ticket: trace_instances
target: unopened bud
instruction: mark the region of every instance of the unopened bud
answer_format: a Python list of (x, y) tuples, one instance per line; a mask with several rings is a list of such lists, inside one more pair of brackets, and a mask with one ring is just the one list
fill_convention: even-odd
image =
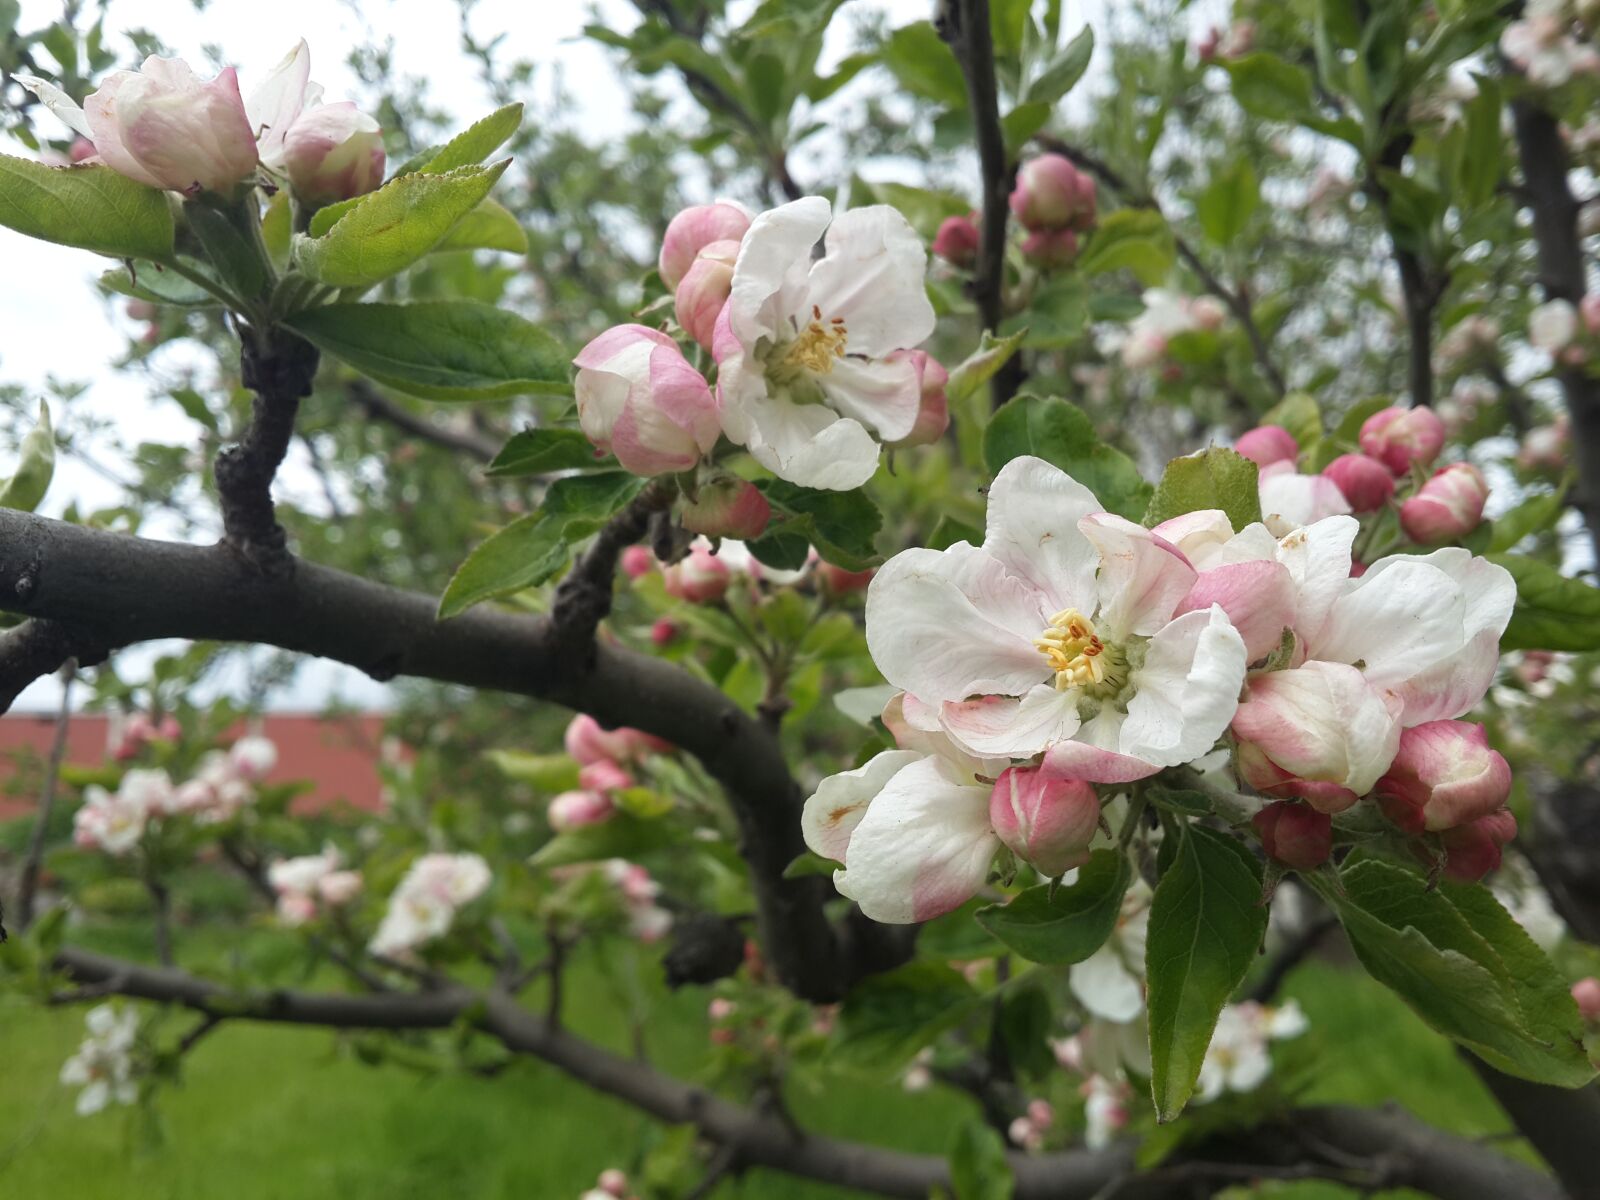
[(722, 431), (717, 406), (703, 376), (690, 365), (672, 339), (657, 330), (633, 324), (614, 327), (588, 343), (573, 361), (579, 369), (574, 384), (580, 427), (598, 449), (614, 453), (624, 468), (645, 477), (688, 469), (713, 447)]
[(1053, 270), (1071, 265), (1076, 259), (1078, 252), (1078, 242), (1076, 233), (1069, 229), (1055, 230), (1040, 230), (1029, 233), (1022, 242), (1021, 249), (1024, 258), (1034, 266), (1042, 270)]
[(1585, 1022), (1592, 1025), (1600, 1024), (1600, 979), (1591, 976), (1579, 980), (1572, 985), (1571, 994)]
[(665, 232), (658, 262), (659, 274), (666, 287), (675, 291), (703, 248), (713, 243), (727, 240), (740, 241), (750, 226), (750, 218), (742, 210), (731, 204), (715, 203), (686, 208), (672, 218)]
[(954, 266), (965, 269), (975, 264), (980, 245), (981, 237), (975, 214), (967, 216), (950, 216), (940, 224), (932, 244), (932, 253)]
[(664, 647), (677, 640), (681, 632), (680, 627), (674, 622), (667, 618), (660, 618), (653, 623), (650, 635), (652, 644), (658, 647)]
[(1298, 441), (1286, 430), (1276, 425), (1263, 425), (1252, 429), (1239, 437), (1234, 447), (1236, 452), (1254, 462), (1261, 468), (1279, 462), (1295, 463), (1299, 454)]
[(1445, 854), (1444, 872), (1449, 877), (1460, 882), (1475, 883), (1500, 866), (1503, 846), (1515, 837), (1517, 830), (1515, 818), (1508, 809), (1502, 809), (1467, 824), (1440, 833), (1440, 842)]
[(592, 790), (574, 790), (560, 793), (550, 801), (547, 810), (547, 818), (551, 827), (558, 833), (564, 833), (584, 827), (601, 823), (610, 819), (615, 810), (611, 799), (601, 792)]
[(760, 490), (751, 482), (732, 476), (724, 476), (701, 485), (696, 500), (684, 503), (681, 513), (681, 525), (692, 532), (714, 538), (723, 537), (749, 541), (759, 537), (766, 528), (771, 518), (770, 505)]
[(614, 1168), (604, 1170), (600, 1175), (598, 1182), (599, 1189), (611, 1196), (619, 1198), (625, 1197), (628, 1187), (627, 1177), (621, 1170)]
[(635, 580), (654, 571), (659, 564), (651, 548), (637, 544), (625, 548), (620, 557), (621, 569), (630, 580)]
[(1442, 420), (1428, 407), (1403, 408), (1391, 406), (1374, 414), (1363, 423), (1358, 438), (1363, 453), (1380, 461), (1395, 475), (1405, 474), (1413, 465), (1428, 466), (1437, 457), (1444, 444), (1445, 432)]
[(1389, 502), (1395, 491), (1394, 477), (1384, 464), (1363, 454), (1344, 454), (1335, 459), (1321, 472), (1337, 485), (1355, 513), (1375, 512)]
[(317, 207), (366, 194), (383, 183), (385, 153), (379, 124), (349, 101), (315, 106), (303, 112), (286, 131), (284, 139), (284, 164), (297, 199), (306, 206)]
[(1480, 524), (1489, 488), (1486, 480), (1478, 468), (1468, 463), (1454, 463), (1440, 469), (1417, 493), (1402, 504), (1400, 510), (1400, 525), (1407, 536), (1418, 543), (1427, 544), (1460, 538), (1473, 531)]
[(666, 594), (696, 604), (713, 603), (721, 599), (729, 585), (731, 573), (726, 563), (704, 546), (696, 545), (682, 561), (662, 568)]
[(1100, 802), (1091, 784), (1047, 775), (1038, 767), (1011, 767), (1004, 771), (994, 785), (990, 800), (990, 822), (1000, 841), (1046, 876), (1054, 878), (1089, 860), (1089, 844), (1099, 826)]
[(631, 774), (617, 763), (609, 760), (603, 760), (584, 765), (579, 771), (579, 783), (581, 788), (591, 792), (604, 793), (633, 787), (635, 781)]
[(1407, 833), (1437, 832), (1472, 822), (1503, 807), (1512, 787), (1512, 771), (1503, 756), (1489, 746), (1484, 725), (1454, 720), (1438, 720), (1403, 730), (1395, 759), (1375, 789), (1384, 812), (1395, 825)]
[(710, 243), (701, 250), (675, 289), (675, 312), (679, 325), (699, 344), (708, 351), (712, 349), (713, 334), (717, 320), (730, 295), (734, 264), (737, 258), (740, 244), (737, 240), (726, 239)]
[(933, 443), (943, 436), (949, 425), (949, 409), (945, 389), (949, 378), (947, 370), (923, 350), (900, 350), (890, 354), (891, 359), (907, 358), (913, 363), (918, 375), (921, 399), (918, 415), (910, 433), (891, 445), (897, 449)]
[(1031, 231), (1065, 229), (1085, 230), (1093, 225), (1096, 213), (1096, 188), (1093, 179), (1081, 171), (1062, 155), (1046, 154), (1028, 160), (1018, 171), (1015, 187), (1010, 197), (1010, 209), (1021, 225)]
[(1302, 803), (1279, 801), (1267, 805), (1253, 817), (1252, 823), (1260, 838), (1265, 854), (1277, 861), (1299, 871), (1312, 871), (1327, 861), (1331, 853), (1331, 816)]

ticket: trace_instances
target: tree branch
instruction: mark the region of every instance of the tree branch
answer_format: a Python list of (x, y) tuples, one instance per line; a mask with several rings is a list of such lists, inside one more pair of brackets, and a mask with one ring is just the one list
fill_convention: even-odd
[(1594, 1150), (1600, 1142), (1600, 1084), (1593, 1083), (1573, 1091), (1518, 1079), (1500, 1072), (1464, 1050), (1461, 1055), (1475, 1071), (1518, 1130), (1549, 1164), (1573, 1198), (1600, 1196), (1600, 1158)]
[[(960, 66), (965, 82), (977, 142), (982, 180), (982, 226), (978, 259), (971, 288), (985, 330), (997, 333), (1004, 318), (1004, 296), (1006, 240), (1013, 172), (1007, 154), (1000, 120), (989, 0), (941, 0), (935, 23), (941, 37), (948, 43)], [(1024, 376), (1020, 356), (1013, 356), (991, 379), (991, 404), (998, 409), (1018, 391)]]
[(658, 479), (653, 481), (608, 521), (557, 587), (551, 610), (551, 624), (563, 641), (583, 654), (592, 646), (598, 625), (610, 612), (618, 560), (623, 550), (641, 540), (654, 515), (668, 508), (677, 495), (676, 488), (668, 481)]
[[(740, 829), (742, 853), (751, 870), (761, 942), (782, 983), (816, 1002), (835, 999), (850, 985), (821, 906), (832, 890), (821, 876), (785, 880), (782, 872), (804, 849), (799, 829), (802, 797), (776, 738), (720, 691), (669, 663), (602, 643), (580, 662), (550, 620), (482, 606), (447, 622), (437, 621), (435, 598), (392, 588), (303, 561), (287, 574), (267, 578), (228, 550), (130, 537), (0, 509), (0, 609), (57, 618), (117, 645), (166, 637), (266, 644), (351, 664), (380, 680), (407, 675), (549, 700), (592, 715), (606, 725), (642, 728), (694, 754), (725, 789)], [(38, 583), (18, 592), (17, 571), (30, 571)]]
[(17, 903), (17, 923), (19, 932), (26, 931), (32, 920), (40, 872), (62, 763), (64, 759), (71, 714), (71, 693), (76, 671), (70, 660), (62, 670), (62, 692), (33, 828), (20, 876)]
[(367, 380), (357, 377), (345, 383), (345, 395), (372, 418), (383, 421), (419, 439), (478, 461), (488, 462), (498, 454), (499, 445), (493, 440), (467, 428), (437, 425), (413, 413), (385, 397)]
[[(694, 1125), (702, 1136), (727, 1149), (741, 1167), (761, 1167), (891, 1197), (923, 1198), (935, 1187), (950, 1188), (948, 1165), (944, 1158), (898, 1152), (797, 1131), (778, 1114), (743, 1107), (575, 1037), (522, 1008), (504, 991), (479, 992), (455, 985), (433, 992), (380, 995), (317, 994), (278, 990), (241, 993), (181, 971), (132, 963), (69, 947), (58, 953), (55, 964), (88, 991), (110, 987), (118, 994), (187, 1006), (203, 1015), (325, 1027), (400, 1030), (446, 1029), (466, 1016), (514, 1053), (537, 1057), (589, 1087), (622, 1099), (663, 1122)], [(1347, 1179), (1362, 1168), (1391, 1186), (1416, 1188), (1447, 1200), (1561, 1200), (1561, 1191), (1547, 1176), (1463, 1138), (1434, 1130), (1402, 1110), (1374, 1111), (1325, 1106), (1292, 1111), (1256, 1131), (1230, 1135), (1215, 1151), (1229, 1158), (1209, 1158), (1202, 1152), (1170, 1162), (1226, 1163), (1225, 1178), (1234, 1182), (1251, 1161), (1272, 1169), (1298, 1162), (1295, 1177)], [(1011, 1157), (1016, 1200), (1086, 1200), (1103, 1196), (1172, 1200), (1172, 1183), (1136, 1177), (1130, 1146)]]
[[(0, 713), (8, 711), (22, 691), (39, 679), (60, 669), (70, 660), (76, 659), (80, 666), (94, 666), (104, 661), (113, 645), (61, 622), (47, 619), (33, 619), (0, 633)], [(12, 604), (27, 604), (37, 581), (36, 563), (22, 561), (0, 563), (13, 596), (7, 598)], [(0, 538), (0, 553), (7, 549), (8, 543)], [(0, 610), (6, 609), (6, 603), (0, 603)]]

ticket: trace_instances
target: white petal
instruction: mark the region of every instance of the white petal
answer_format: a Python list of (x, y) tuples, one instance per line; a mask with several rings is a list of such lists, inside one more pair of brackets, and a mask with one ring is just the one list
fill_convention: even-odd
[(1296, 588), (1295, 630), (1301, 641), (1313, 654), (1332, 606), (1349, 584), (1351, 561), (1351, 549), (1360, 524), (1352, 517), (1337, 514), (1290, 533), (1277, 542), (1273, 554), (1288, 569)]
[(1397, 688), (1424, 670), (1462, 651), (1468, 642), (1465, 629), (1466, 600), (1455, 580), (1434, 564), (1404, 557), (1386, 561), (1382, 571), (1371, 571), (1350, 584), (1332, 607), (1314, 652), (1319, 659), (1353, 664), (1361, 662), (1367, 681), (1381, 688)]
[(1059, 690), (1050, 684), (1039, 684), (1019, 699), (1009, 696), (992, 695), (956, 702), (946, 702), (941, 709), (941, 722), (954, 739), (974, 755), (993, 758), (1028, 758), (1076, 732), (1080, 724), (1076, 694)]
[(1172, 621), (1148, 643), (1146, 660), (1133, 679), (1137, 691), (1128, 706), (1128, 719), (1121, 730), (1121, 751), (1131, 756), (1166, 767), (1184, 764), (1211, 750), (1234, 716), (1245, 674), (1247, 654), (1242, 638), (1218, 605), (1208, 609), (1189, 613)]
[(921, 405), (920, 381), (914, 364), (908, 359), (870, 361), (852, 358), (835, 359), (830, 371), (815, 378), (831, 406), (841, 414), (875, 430), (882, 441), (891, 442), (907, 436), (915, 425)]
[(732, 333), (749, 349), (762, 337), (773, 338), (797, 299), (804, 296), (804, 281), (811, 264), (811, 251), (828, 226), (831, 209), (828, 200), (812, 195), (759, 214), (743, 238), (731, 282), (729, 318)]
[(1198, 574), (1177, 548), (1142, 527), (1115, 514), (1101, 513), (1082, 518), (1078, 524), (1085, 537), (1098, 549), (1100, 560), (1098, 583), (1100, 606), (1096, 620), (1102, 627), (1102, 636), (1118, 640), (1131, 634), (1149, 636), (1166, 626), (1179, 602), (1193, 586)]
[(866, 620), (868, 646), (886, 680), (932, 704), (986, 694), (1022, 695), (1049, 676), (1048, 662), (1032, 642), (1048, 623), (1038, 594), (986, 551), (959, 542), (943, 551), (918, 549), (901, 552), (881, 568), (869, 587)]
[(989, 491), (984, 549), (1004, 564), (1012, 575), (1029, 581), (1044, 597), (1049, 615), (1067, 608), (1079, 608), (1088, 616), (1093, 605), (1095, 573), (1099, 564), (1099, 552), (1079, 528), (1079, 520), (1104, 509), (1091, 492), (1059, 469), (1037, 457), (1024, 456), (1013, 459), (999, 471)]
[(936, 318), (925, 288), (926, 253), (920, 238), (900, 211), (885, 205), (851, 209), (839, 215), (827, 230), (824, 257), (811, 266), (807, 299), (821, 310), (824, 319), (842, 318), (847, 328), (849, 352), (879, 359), (893, 351), (917, 347), (932, 334)]
[(245, 102), (246, 114), (253, 132), (257, 135), (258, 151), (267, 167), (277, 167), (281, 161), (285, 134), (306, 105), (310, 65), (309, 47), (302, 38), (251, 93)]
[(80, 1116), (92, 1115), (104, 1109), (110, 1098), (110, 1085), (105, 1079), (96, 1079), (88, 1084), (78, 1096), (75, 1106), (76, 1113)]
[(877, 922), (902, 923), (927, 920), (957, 907), (983, 888), (998, 842), (988, 822), (989, 787), (954, 785), (941, 774), (934, 759), (924, 759), (897, 772), (867, 810), (851, 838), (845, 869), (834, 875), (839, 892), (857, 901), (863, 913)]
[(892, 776), (902, 768), (920, 760), (922, 756), (912, 751), (894, 750), (880, 753), (860, 767), (825, 778), (805, 804), (802, 815), (802, 832), (807, 845), (814, 853), (838, 862), (844, 862), (852, 833), (872, 802)]
[(1153, 527), (1151, 532), (1176, 546), (1197, 570), (1202, 571), (1221, 564), (1224, 560), (1219, 557), (1222, 549), (1235, 535), (1230, 520), (1222, 510), (1195, 510), (1172, 518)]
[(1114, 944), (1109, 941), (1088, 958), (1071, 966), (1069, 973), (1069, 985), (1073, 993), (1092, 1015), (1114, 1022), (1131, 1021), (1144, 1010), (1144, 995), (1141, 980), (1128, 969)]
[(1300, 527), (1308, 525), (1330, 516), (1351, 513), (1350, 505), (1335, 483), (1327, 476), (1297, 474), (1290, 464), (1290, 470), (1264, 472), (1259, 484), (1259, 497), (1265, 524), (1274, 534), (1281, 537)]
[(862, 425), (820, 404), (795, 404), (780, 396), (747, 397), (743, 408), (750, 425), (747, 447), (754, 458), (782, 479), (804, 486), (828, 490), (849, 490), (865, 484), (877, 470), (880, 446)]
[(74, 132), (87, 139), (93, 140), (87, 117), (82, 108), (61, 89), (48, 81), (30, 74), (18, 74), (12, 76), (16, 81), (35, 95), (46, 108)]

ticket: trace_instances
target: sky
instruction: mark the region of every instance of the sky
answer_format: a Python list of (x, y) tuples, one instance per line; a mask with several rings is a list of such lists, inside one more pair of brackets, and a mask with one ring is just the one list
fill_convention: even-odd
[[(205, 47), (219, 47), (237, 69), (245, 94), (304, 35), (311, 44), (313, 75), (335, 100), (356, 88), (345, 61), (352, 48), (393, 36), (396, 71), (427, 78), (430, 103), (467, 123), (493, 108), (472, 60), (461, 50), (460, 15), (454, 0), (364, 0), (360, 7), (317, 0), (213, 0), (199, 13), (189, 0), (111, 0), (108, 32), (139, 26), (156, 32), (181, 56), (198, 65), (208, 62)], [(116, 422), (135, 439), (181, 443), (194, 439), (197, 430), (172, 401), (152, 399), (152, 380), (112, 369), (137, 326), (124, 315), (121, 302), (104, 300), (94, 283), (108, 261), (0, 229), (0, 270), (6, 280), (28, 280), (28, 287), (0, 287), (0, 380), (38, 387), (51, 375), (88, 386), (69, 412), (56, 414), (58, 427), (90, 413)], [(624, 132), (632, 118), (612, 53), (581, 35), (592, 14), (619, 29), (629, 29), (638, 18), (627, 0), (477, 0), (469, 20), (475, 40), (486, 41), (504, 30), (504, 58), (525, 57), (538, 64), (531, 86), (536, 96), (549, 97), (561, 78), (582, 106), (584, 122), (599, 140)], [(272, 708), (313, 709), (334, 698), (349, 704), (382, 707), (390, 701), (391, 691), (352, 668), (309, 659), (290, 686), (273, 695)], [(72, 503), (91, 509), (117, 502), (118, 488), (85, 465), (62, 455), (41, 513), (57, 517)], [(306, 465), (291, 458), (278, 480), (278, 492), (315, 511), (321, 505)], [(29, 687), (14, 706), (16, 712), (54, 709), (60, 689), (52, 677)], [(934, 0), (870, 0), (898, 24), (929, 16)], [(59, 16), (59, 4), (46, 0), (23, 0), (21, 29), (47, 25)], [(178, 342), (154, 356), (155, 370), (171, 372), (200, 359)], [(138, 675), (138, 663), (173, 646), (169, 644), (120, 653), (117, 666), (125, 677)], [(248, 670), (243, 665), (206, 686), (240, 695)]]

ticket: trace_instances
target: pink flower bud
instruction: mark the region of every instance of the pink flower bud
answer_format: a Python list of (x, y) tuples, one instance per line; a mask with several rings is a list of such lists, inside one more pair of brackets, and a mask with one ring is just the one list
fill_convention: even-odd
[(1277, 801), (1266, 806), (1253, 817), (1252, 823), (1260, 838), (1265, 854), (1277, 861), (1298, 871), (1311, 871), (1328, 860), (1332, 846), (1330, 816), (1306, 805), (1287, 801)]
[(994, 785), (990, 800), (990, 823), (1002, 842), (1043, 874), (1053, 878), (1089, 860), (1089, 843), (1099, 826), (1100, 802), (1091, 784), (1048, 776), (1038, 767), (1011, 767), (1004, 771)]
[(1021, 245), (1022, 254), (1029, 263), (1042, 270), (1052, 270), (1070, 266), (1076, 259), (1079, 247), (1076, 234), (1070, 229), (1056, 230), (1040, 230), (1027, 234)]
[(331, 907), (342, 907), (353, 901), (362, 891), (364, 884), (363, 878), (359, 872), (351, 870), (341, 870), (328, 873), (318, 881), (317, 890), (319, 898)]
[(1344, 811), (1357, 803), (1360, 797), (1353, 792), (1336, 784), (1302, 779), (1283, 770), (1274, 763), (1260, 747), (1250, 742), (1239, 742), (1236, 749), (1235, 766), (1243, 782), (1261, 794), (1268, 796), (1304, 799), (1320, 812), (1333, 814)]
[(383, 181), (385, 153), (379, 125), (372, 117), (359, 111), (352, 102), (342, 102), (306, 108), (284, 134), (284, 165), (296, 197), (306, 206), (317, 207), (364, 194), (377, 188)]
[(934, 255), (959, 268), (969, 268), (976, 262), (981, 240), (981, 236), (977, 220), (977, 213), (966, 216), (951, 216), (941, 222), (932, 244), (932, 251)]
[(702, 249), (715, 242), (726, 241), (740, 241), (750, 226), (750, 218), (740, 209), (726, 202), (688, 207), (676, 214), (669, 223), (664, 236), (658, 262), (659, 275), (667, 288), (676, 290)]
[(1477, 467), (1467, 463), (1455, 463), (1442, 468), (1429, 479), (1417, 493), (1402, 504), (1400, 510), (1400, 524), (1406, 535), (1417, 543), (1427, 544), (1460, 538), (1474, 530), (1481, 521), (1489, 485)]
[(1592, 293), (1583, 297), (1579, 305), (1579, 313), (1585, 332), (1592, 336), (1600, 334), (1600, 293)]
[(595, 792), (607, 792), (633, 787), (635, 782), (632, 775), (617, 763), (609, 760), (603, 760), (585, 765), (580, 769), (579, 778), (580, 788)]
[(707, 1015), (710, 1020), (716, 1022), (726, 1021), (732, 1017), (737, 1010), (737, 1004), (732, 1000), (722, 997), (714, 997), (708, 1004)]
[(764, 495), (754, 484), (736, 477), (726, 476), (703, 485), (695, 501), (685, 503), (681, 511), (681, 523), (687, 530), (713, 538), (724, 537), (748, 541), (759, 537), (771, 520), (771, 508)]
[(621, 1198), (625, 1197), (628, 1186), (627, 1176), (620, 1170), (613, 1167), (602, 1172), (599, 1177), (598, 1184), (600, 1190), (614, 1197)]
[(891, 444), (893, 448), (905, 448), (933, 443), (943, 436), (949, 425), (949, 410), (945, 388), (949, 378), (947, 370), (923, 350), (900, 350), (892, 353), (890, 359), (909, 358), (917, 371), (921, 396), (921, 404), (916, 421), (910, 433), (898, 441)]
[(605, 822), (613, 815), (615, 808), (609, 797), (596, 790), (574, 790), (561, 793), (550, 801), (547, 810), (547, 818), (551, 827), (560, 834), (584, 827)]
[(731, 573), (727, 565), (706, 547), (698, 545), (691, 547), (688, 557), (662, 569), (666, 593), (675, 598), (698, 604), (713, 603), (721, 599), (729, 586)]
[(599, 762), (630, 761), (634, 750), (633, 731), (625, 728), (605, 730), (595, 718), (587, 714), (578, 714), (569, 724), (564, 734), (564, 747), (568, 755), (583, 766)]
[(1395, 478), (1384, 464), (1363, 454), (1344, 454), (1335, 459), (1321, 472), (1337, 485), (1355, 513), (1364, 513), (1376, 511), (1384, 506), (1395, 493)]
[(1093, 179), (1079, 170), (1065, 157), (1057, 154), (1045, 154), (1029, 160), (1019, 168), (1014, 189), (1010, 197), (1010, 208), (1017, 220), (1029, 231), (1064, 229), (1085, 230), (1093, 225), (1096, 212), (1096, 189)]
[(1483, 725), (1454, 720), (1438, 720), (1403, 730), (1394, 763), (1376, 785), (1379, 802), (1388, 818), (1406, 833), (1436, 832), (1467, 824), (1503, 807), (1511, 789), (1512, 777), (1508, 762), (1489, 746)]
[(1444, 874), (1460, 882), (1476, 882), (1500, 866), (1502, 855), (1502, 847), (1516, 836), (1517, 828), (1515, 819), (1508, 809), (1502, 809), (1467, 824), (1446, 830), (1440, 834), (1440, 843), (1446, 855)]
[(644, 545), (633, 545), (624, 549), (620, 558), (621, 568), (630, 580), (635, 580), (654, 571), (658, 567), (658, 562), (652, 550)]
[(679, 324), (696, 342), (709, 351), (712, 347), (714, 329), (719, 316), (730, 295), (734, 264), (737, 258), (740, 242), (726, 239), (710, 243), (701, 250), (675, 289), (675, 312)]
[(816, 568), (819, 581), (824, 592), (831, 596), (838, 597), (865, 590), (876, 573), (873, 569), (857, 572), (852, 572), (824, 560), (818, 562)]
[(653, 646), (662, 647), (666, 646), (677, 640), (681, 631), (677, 623), (667, 618), (659, 618), (652, 626), (650, 635)]
[(69, 147), (68, 156), (71, 162), (78, 163), (86, 161), (96, 156), (97, 152), (94, 143), (85, 137), (78, 136)]
[(259, 162), (255, 134), (245, 110), (234, 69), (229, 67), (211, 81), (203, 81), (181, 60), (149, 56), (138, 71), (113, 71), (84, 102), (84, 112), (98, 156), (113, 170), (146, 185), (192, 195), (203, 190), (227, 194), (254, 173)]
[(299, 892), (289, 892), (279, 895), (277, 902), (277, 915), (284, 925), (295, 928), (302, 926), (315, 918), (317, 914), (316, 904), (312, 896)]
[(161, 718), (154, 731), (154, 736), (162, 740), (170, 742), (178, 742), (182, 736), (182, 728), (177, 719), (169, 713)]
[(1437, 457), (1444, 444), (1445, 432), (1442, 420), (1428, 407), (1401, 408), (1391, 406), (1374, 414), (1363, 423), (1359, 436), (1360, 448), (1367, 455), (1380, 461), (1395, 475), (1405, 474), (1413, 465), (1428, 466)]
[(1572, 985), (1571, 993), (1584, 1021), (1592, 1025), (1600, 1022), (1600, 979), (1591, 976), (1579, 980)]
[(1195, 45), (1197, 59), (1202, 63), (1210, 63), (1216, 59), (1219, 47), (1223, 39), (1223, 31), (1217, 26), (1213, 25), (1208, 28), (1206, 32)]
[(1055, 1116), (1055, 1110), (1048, 1100), (1036, 1099), (1029, 1102), (1026, 1111), (1027, 1118), (1034, 1127), (1041, 1130), (1048, 1128), (1053, 1124)]
[(1220, 328), (1226, 317), (1226, 309), (1220, 300), (1211, 296), (1201, 296), (1190, 301), (1188, 307), (1190, 316), (1197, 328), (1207, 331), (1214, 331)]
[(722, 429), (716, 405), (705, 379), (690, 365), (671, 338), (643, 325), (624, 325), (610, 329), (587, 344), (573, 361), (578, 368), (575, 391), (580, 426), (597, 448), (614, 453), (625, 469), (644, 476), (687, 470), (715, 445)]
[(1238, 439), (1234, 446), (1236, 452), (1255, 463), (1261, 468), (1279, 462), (1295, 463), (1299, 454), (1298, 441), (1286, 430), (1276, 425), (1263, 425), (1249, 430)]

